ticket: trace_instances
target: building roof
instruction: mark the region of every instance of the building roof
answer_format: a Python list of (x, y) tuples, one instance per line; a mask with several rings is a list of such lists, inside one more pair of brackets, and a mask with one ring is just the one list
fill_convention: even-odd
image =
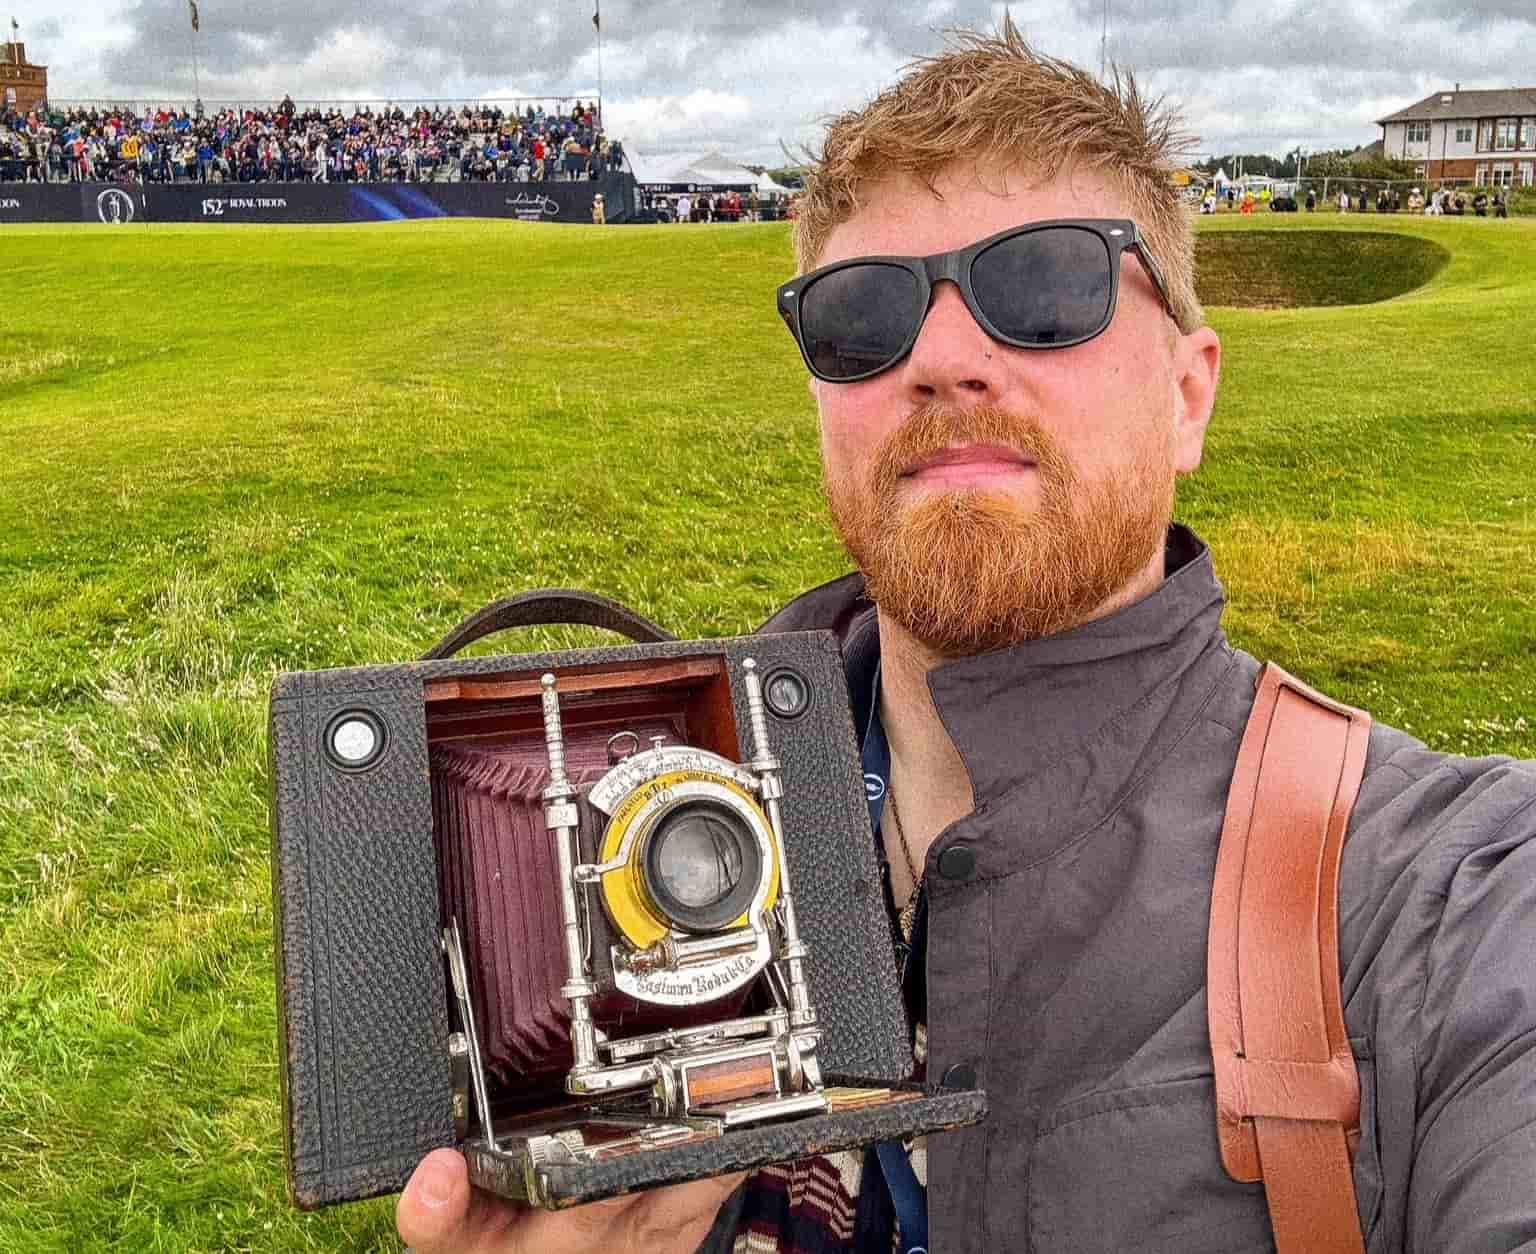
[(1394, 122), (1474, 118), (1536, 114), (1536, 87), (1493, 90), (1450, 90), (1438, 91), (1405, 108), (1378, 120), (1378, 125)]

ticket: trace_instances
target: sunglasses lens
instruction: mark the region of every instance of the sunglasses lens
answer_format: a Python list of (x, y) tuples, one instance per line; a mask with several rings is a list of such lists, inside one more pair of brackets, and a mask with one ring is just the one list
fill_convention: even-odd
[(891, 364), (903, 350), (922, 316), (919, 281), (912, 272), (882, 262), (848, 266), (821, 277), (801, 292), (800, 327), (806, 354), (818, 376), (835, 381), (855, 378)]
[(1054, 227), (1026, 233), (1001, 241), (974, 259), (970, 278), (977, 304), (1003, 337), (1021, 344), (1049, 345), (1075, 342), (1095, 334), (1109, 320), (1112, 276), (1109, 248), (1097, 233), (1074, 227)]

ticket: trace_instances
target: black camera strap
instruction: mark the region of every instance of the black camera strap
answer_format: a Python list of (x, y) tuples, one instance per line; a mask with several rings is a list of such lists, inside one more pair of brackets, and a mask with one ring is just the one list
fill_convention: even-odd
[(450, 657), (466, 646), (490, 634), (515, 627), (553, 625), (583, 625), (615, 631), (639, 643), (673, 642), (677, 638), (653, 622), (618, 602), (589, 592), (570, 589), (541, 589), (522, 593), (493, 602), (463, 620), (422, 656), (423, 661)]

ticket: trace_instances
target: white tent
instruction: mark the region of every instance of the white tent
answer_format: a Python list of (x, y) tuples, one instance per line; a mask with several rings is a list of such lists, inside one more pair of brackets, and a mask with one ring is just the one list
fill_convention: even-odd
[(751, 187), (761, 193), (785, 193), (789, 191), (764, 174), (757, 174), (743, 164), (715, 150), (696, 156), (650, 158), (627, 144), (625, 149), (630, 168), (640, 184), (687, 184), (701, 189), (718, 186)]
[(1223, 190), (1231, 181), (1225, 170), (1219, 167), (1212, 180), (1213, 186), (1219, 191)]

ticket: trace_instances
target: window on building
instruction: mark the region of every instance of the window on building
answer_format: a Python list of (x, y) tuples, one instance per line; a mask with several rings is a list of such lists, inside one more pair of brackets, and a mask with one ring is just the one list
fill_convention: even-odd
[(1430, 124), (1427, 120), (1422, 122), (1408, 122), (1407, 127), (1407, 143), (1423, 143), (1428, 142), (1430, 135)]
[(1489, 168), (1487, 164), (1480, 164), (1476, 166), (1474, 177), (1474, 184), (1479, 185), (1487, 184)]
[(1493, 165), (1491, 180), (1491, 185), (1495, 187), (1512, 187), (1514, 180), (1514, 168), (1512, 164), (1502, 163)]
[(1469, 125), (1464, 127), (1457, 127), (1455, 133), (1455, 142), (1458, 144), (1470, 144), (1473, 140), (1473, 127)]
[(1514, 150), (1516, 146), (1517, 134), (1517, 118), (1498, 118), (1496, 122), (1494, 146), (1495, 150), (1502, 151)]
[(1531, 162), (1523, 162), (1520, 166), (1520, 181), (1523, 186), (1530, 187), (1536, 184), (1536, 165)]
[(1493, 119), (1484, 119), (1479, 123), (1478, 144), (1479, 150), (1489, 150), (1493, 148), (1494, 124)]
[(1523, 150), (1536, 149), (1536, 117), (1525, 117), (1520, 120), (1520, 134), (1519, 147)]

